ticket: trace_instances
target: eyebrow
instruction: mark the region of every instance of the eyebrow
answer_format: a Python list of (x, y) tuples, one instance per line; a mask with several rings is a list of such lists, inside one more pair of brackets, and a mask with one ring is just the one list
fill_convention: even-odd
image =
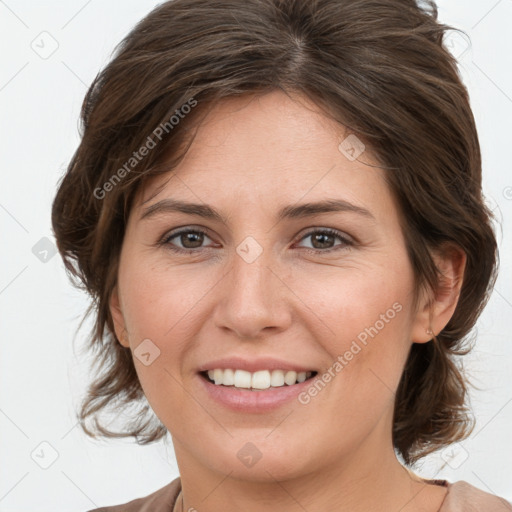
[[(322, 201), (286, 206), (279, 211), (277, 216), (278, 220), (304, 218), (324, 213), (339, 212), (351, 212), (375, 220), (374, 216), (369, 210), (342, 199), (328, 199)], [(177, 199), (165, 198), (156, 203), (145, 208), (139, 220), (147, 219), (154, 216), (174, 212), (179, 212), (218, 221), (228, 225), (227, 219), (219, 212), (210, 206), (205, 204), (185, 202)]]

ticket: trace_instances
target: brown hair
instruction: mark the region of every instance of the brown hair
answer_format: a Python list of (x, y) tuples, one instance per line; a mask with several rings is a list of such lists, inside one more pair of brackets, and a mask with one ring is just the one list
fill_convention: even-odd
[[(265, 93), (277, 89), (305, 94), (328, 115), (355, 133), (381, 162), (400, 211), (407, 248), (415, 277), (415, 301), (421, 288), (437, 290), (439, 275), (430, 254), (448, 243), (457, 244), (468, 256), (458, 305), (450, 321), (431, 343), (413, 344), (396, 395), (393, 430), (394, 447), (408, 465), (447, 444), (466, 438), (474, 427), (467, 405), (467, 382), (453, 357), (467, 352), (463, 346), (486, 302), (496, 279), (498, 256), (491, 213), (484, 203), (481, 187), (481, 159), (479, 142), (467, 92), (458, 73), (457, 62), (444, 45), (443, 38), (453, 28), (440, 23), (434, 1), (419, 4), (411, 0), (176, 0), (161, 4), (139, 23), (118, 46), (113, 59), (91, 84), (82, 107), (82, 140), (59, 186), (52, 208), (53, 229), (67, 270), (76, 285), (86, 290), (93, 299), (84, 319), (94, 311), (95, 323), (90, 342), (98, 372), (83, 402), (79, 418), (86, 434), (113, 437), (134, 436), (140, 445), (160, 439), (168, 432), (150, 410), (137, 377), (130, 351), (116, 340), (108, 302), (115, 284), (126, 221), (136, 193), (149, 177), (172, 170), (186, 152), (192, 120), (224, 97)], [(120, 432), (108, 430), (97, 418), (107, 410), (118, 411), (133, 404), (142, 408)], [(150, 139), (155, 145), (139, 159), (139, 148), (150, 147)], [(95, 419), (92, 431), (85, 424), (86, 419)]]

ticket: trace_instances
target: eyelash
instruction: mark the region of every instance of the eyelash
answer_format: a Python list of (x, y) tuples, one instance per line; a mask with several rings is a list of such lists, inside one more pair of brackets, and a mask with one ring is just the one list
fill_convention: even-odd
[[(339, 246), (327, 249), (316, 249), (304, 248), (307, 252), (315, 254), (323, 254), (345, 249), (353, 245), (353, 242), (344, 236), (339, 232), (331, 228), (318, 228), (310, 231), (303, 235), (299, 240), (300, 241), (314, 234), (319, 234), (317, 233), (332, 235), (338, 238), (343, 242), (343, 246)], [(175, 238), (184, 233), (197, 233), (202, 234), (210, 238), (205, 230), (198, 228), (190, 229), (192, 228), (186, 228), (176, 232), (165, 235), (158, 244), (160, 246), (167, 246), (168, 249), (176, 253), (185, 254), (190, 254), (198, 252), (203, 248), (202, 247), (194, 249), (184, 249), (171, 245), (170, 241)]]

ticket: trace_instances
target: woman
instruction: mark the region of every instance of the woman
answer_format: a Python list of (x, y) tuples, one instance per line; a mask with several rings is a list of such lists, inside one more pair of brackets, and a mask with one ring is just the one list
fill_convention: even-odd
[[(467, 382), (455, 361), (488, 298), (496, 277), (497, 249), (490, 213), (482, 199), (479, 143), (467, 92), (459, 77), (455, 60), (442, 44), (446, 26), (438, 23), (435, 4), (420, 8), (411, 0), (340, 1), (282, 0), (174, 0), (155, 8), (122, 42), (113, 60), (92, 84), (83, 104), (83, 138), (55, 197), (52, 216), (54, 232), (68, 271), (91, 293), (96, 322), (91, 342), (101, 373), (91, 385), (80, 415), (85, 432), (93, 436), (134, 436), (141, 445), (171, 434), (181, 477), (151, 495), (123, 505), (96, 510), (153, 511), (308, 510), (434, 512), (512, 510), (510, 503), (465, 483), (423, 479), (408, 469), (421, 457), (469, 437), (473, 424), (466, 405)], [(99, 413), (135, 404), (142, 409), (120, 433), (103, 426)]]

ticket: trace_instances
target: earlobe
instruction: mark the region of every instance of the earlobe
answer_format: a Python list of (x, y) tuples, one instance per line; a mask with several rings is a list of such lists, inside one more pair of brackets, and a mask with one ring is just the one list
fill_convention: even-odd
[(457, 305), (462, 285), (466, 263), (466, 255), (461, 248), (452, 244), (446, 244), (432, 256), (440, 274), (437, 289), (429, 294), (424, 293), (419, 305), (413, 327), (411, 340), (416, 343), (426, 343), (442, 331), (452, 317)]
[(110, 297), (109, 302), (109, 307), (113, 322), (116, 336), (120, 344), (125, 347), (129, 349), (129, 344), (126, 327), (119, 298), (118, 288), (116, 284), (113, 290)]

